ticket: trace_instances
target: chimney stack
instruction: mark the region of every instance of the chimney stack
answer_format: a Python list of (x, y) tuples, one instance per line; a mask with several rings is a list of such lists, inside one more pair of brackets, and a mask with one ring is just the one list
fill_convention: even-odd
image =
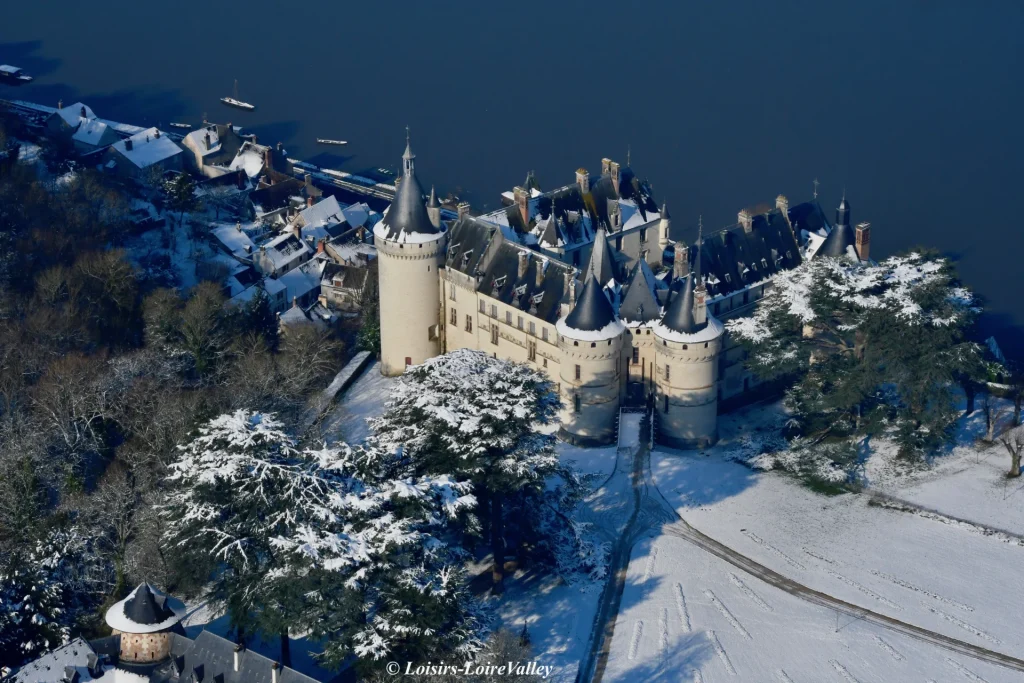
[(569, 278), (569, 298), (570, 308), (575, 307), (576, 301), (576, 281), (573, 273), (567, 273), (567, 278)]
[(297, 219), (296, 222), (293, 223), (292, 228), (293, 233), (297, 239), (302, 240), (302, 228)]
[(785, 216), (783, 217), (788, 217), (789, 203), (788, 199), (785, 195), (779, 194), (776, 199), (776, 208)]
[(264, 166), (267, 171), (273, 170), (272, 152), (269, 148), (264, 151)]
[(470, 204), (467, 202), (460, 202), (457, 206), (457, 214), (460, 219), (469, 215), (470, 208)]
[(80, 114), (81, 118), (87, 118), (87, 111), (84, 105), (82, 105), (80, 109)]
[(610, 175), (611, 160), (608, 158), (602, 158), (601, 163), (601, 172), (602, 176), (606, 176)]
[(325, 252), (325, 248), (326, 238), (321, 238), (317, 243), (317, 248), (316, 250), (318, 254), (322, 254)]
[(204, 134), (205, 147), (208, 152), (211, 148), (211, 137), (209, 131), (206, 131), (205, 136)]
[(131, 138), (126, 138), (125, 141), (125, 147), (126, 151), (132, 151), (133, 149), (133, 142)]
[(738, 222), (743, 226), (745, 233), (750, 234), (752, 231), (752, 217), (748, 211), (745, 209), (738, 212)]
[(519, 210), (525, 225), (529, 223), (529, 206), (528, 202), (530, 194), (529, 190), (517, 186), (513, 189), (514, 201)]
[(280, 673), (279, 675), (280, 666), (278, 662), (274, 662), (271, 667), (271, 676), (272, 680), (271, 683), (279, 683), (280, 679)]
[(864, 222), (856, 225), (855, 244), (855, 248), (860, 260), (865, 261), (869, 260), (870, 248), (870, 237), (871, 227), (870, 223)]
[(614, 191), (618, 194), (620, 178), (620, 166), (617, 162), (611, 161), (609, 164), (609, 175), (612, 181)]
[(688, 247), (684, 242), (676, 242), (674, 248), (673, 279), (679, 279), (685, 277), (689, 274)]
[(62, 99), (59, 99), (57, 104), (57, 108), (58, 110), (62, 110)]
[(524, 251), (520, 251), (518, 255), (518, 280), (522, 280), (525, 276), (528, 268), (530, 258), (528, 253)]
[(241, 225), (239, 220), (237, 223), (236, 221), (236, 231), (241, 232), (242, 230)]
[(535, 270), (535, 285), (538, 289), (542, 286), (546, 269), (547, 269), (548, 262), (545, 258), (538, 261)]
[[(297, 297), (298, 296), (293, 296), (292, 303), (292, 308), (298, 308)], [(275, 664), (275, 668), (277, 666), (276, 662)]]
[(311, 196), (307, 196), (306, 201), (306, 206), (311, 208), (314, 204), (314, 198)]
[(590, 186), (589, 173), (586, 168), (579, 167), (576, 172), (576, 182), (580, 189), (581, 193), (586, 194), (590, 193)]
[(277, 151), (282, 151), (283, 147), (283, 143), (280, 141), (279, 140), (276, 144), (276, 147)]
[(240, 644), (236, 644), (234, 648), (233, 657), (233, 667), (235, 672), (238, 672), (240, 670), (241, 656), (242, 650), (245, 648)]
[[(663, 203), (660, 214), (659, 229), (659, 241), (658, 239), (659, 248), (663, 254), (665, 250), (670, 244), (670, 215), (667, 209), (667, 203)], [(663, 257), (659, 257), (660, 262)]]

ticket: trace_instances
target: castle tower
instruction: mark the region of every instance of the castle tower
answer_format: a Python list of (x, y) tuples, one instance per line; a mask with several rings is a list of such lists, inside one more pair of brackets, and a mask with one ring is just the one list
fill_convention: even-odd
[(679, 448), (694, 448), (713, 444), (718, 440), (717, 419), (717, 391), (718, 361), (723, 345), (724, 326), (706, 310), (706, 293), (701, 270), (702, 234), (698, 239), (694, 269), (685, 279), (668, 305), (664, 317), (654, 325), (657, 434), (660, 443)]
[(441, 208), (436, 196), (435, 188), (432, 185), (427, 206), (427, 212), (432, 225), (439, 230), (441, 229)]
[(172, 633), (185, 634), (179, 625), (187, 612), (182, 602), (159, 591), (148, 584), (142, 583), (128, 597), (109, 608), (105, 616), (106, 623), (111, 627), (113, 635), (120, 635), (119, 663), (130, 665), (148, 665), (158, 663), (170, 657)]
[(415, 156), (408, 141), (403, 158), (403, 173), (394, 200), (383, 219), (374, 227), (374, 242), (378, 253), (381, 349), (381, 373), (387, 376), (401, 375), (407, 366), (418, 364), (440, 353), (439, 330), (440, 319), (439, 270), (443, 259), (447, 236), (443, 226), (435, 226), (423, 199), (423, 191), (415, 172)]
[(560, 379), (562, 398), (560, 438), (578, 445), (597, 445), (610, 443), (614, 440), (623, 376), (620, 366), (626, 327), (616, 319), (615, 313), (603, 289), (591, 271), (571, 311), (556, 323), (560, 356)]
[(670, 215), (667, 209), (667, 203), (663, 203), (660, 214), (659, 229), (659, 248), (663, 254), (670, 244)]

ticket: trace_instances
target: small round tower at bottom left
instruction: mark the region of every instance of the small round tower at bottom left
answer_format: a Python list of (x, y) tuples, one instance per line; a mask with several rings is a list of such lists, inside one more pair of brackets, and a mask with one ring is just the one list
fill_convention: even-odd
[(571, 329), (561, 321), (555, 326), (559, 335), (561, 402), (559, 438), (579, 446), (605, 445), (614, 442), (622, 388), (621, 359), (625, 328), (621, 325), (611, 326), (602, 334)]

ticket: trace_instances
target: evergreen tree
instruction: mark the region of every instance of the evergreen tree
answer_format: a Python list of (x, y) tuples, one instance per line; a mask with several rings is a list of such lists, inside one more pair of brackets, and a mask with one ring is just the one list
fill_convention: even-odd
[(195, 196), (195, 183), (191, 175), (187, 173), (179, 173), (165, 184), (165, 190), (168, 201), (168, 206), (171, 210), (179, 212), (179, 226), (182, 222), (184, 213), (195, 210), (199, 204)]
[(604, 572), (603, 546), (594, 546), (586, 540), (585, 527), (573, 523), (568, 517), (582, 490), (581, 482), (571, 470), (560, 463), (554, 448), (554, 437), (535, 429), (554, 420), (560, 401), (545, 376), (526, 365), (493, 358), (482, 352), (464, 349), (431, 359), (410, 369), (398, 380), (383, 415), (370, 421), (374, 432), (371, 443), (385, 452), (398, 453), (395, 463), (401, 475), (448, 475), (472, 481), (480, 505), (463, 516), (463, 529), (472, 535), (479, 531), (478, 517), (482, 517), (489, 530), (494, 582), (500, 589), (504, 574), (505, 549), (510, 536), (524, 545), (531, 542), (539, 555), (555, 562), (567, 575), (577, 571)]
[(263, 288), (257, 287), (257, 293), (244, 307), (242, 313), (242, 326), (244, 330), (255, 332), (263, 337), (268, 349), (276, 352), (279, 341), (279, 322), (271, 307), (269, 298)]
[(746, 346), (749, 366), (763, 379), (791, 379), (786, 401), (800, 434), (814, 443), (874, 433), (894, 436), (905, 455), (920, 455), (936, 447), (948, 437), (956, 416), (954, 388), (966, 377), (977, 377), (983, 370), (981, 347), (965, 339), (978, 311), (973, 295), (957, 283), (951, 264), (944, 259), (915, 252), (887, 259), (876, 265), (840, 258), (815, 258), (790, 271), (779, 274), (752, 316), (728, 321), (728, 330)]
[(375, 357), (379, 357), (381, 348), (378, 273), (378, 266), (375, 259), (370, 265), (365, 287), (361, 302), (362, 323), (357, 338), (357, 344), (360, 349), (371, 352)]
[(384, 456), (345, 447), (299, 450), (272, 415), (240, 411), (213, 419), (182, 451), (181, 456), (171, 467), (173, 489), (165, 509), (169, 539), (179, 554), (217, 561), (210, 598), (228, 609), (236, 630), (280, 634), (284, 653), (288, 652), (288, 629), (308, 630), (327, 642), (324, 657), (329, 665), (338, 665), (354, 653), (367, 669), (383, 658), (435, 656), (474, 651), (480, 627), (459, 566), (461, 551), (441, 538), (445, 521), (473, 502), (467, 485), (444, 478), (377, 479)]

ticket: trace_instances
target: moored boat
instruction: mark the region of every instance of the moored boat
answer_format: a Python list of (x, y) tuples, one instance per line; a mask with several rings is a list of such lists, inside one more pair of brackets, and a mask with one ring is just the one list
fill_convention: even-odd
[(18, 85), (27, 83), (32, 81), (33, 77), (26, 74), (21, 68), (11, 65), (4, 64), (0, 66), (0, 82), (5, 82)]
[(347, 141), (341, 140), (327, 139), (321, 138), (317, 138), (317, 143), (327, 145), (334, 145), (339, 146), (348, 144)]

